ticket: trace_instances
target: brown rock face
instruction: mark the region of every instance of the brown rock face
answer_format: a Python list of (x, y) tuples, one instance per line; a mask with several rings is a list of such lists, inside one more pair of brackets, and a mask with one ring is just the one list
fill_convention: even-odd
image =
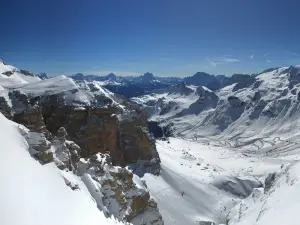
[(15, 114), (13, 117), (13, 120), (18, 123), (22, 124), (31, 130), (39, 130), (45, 127), (45, 124), (43, 119), (42, 112), (41, 108), (37, 107), (30, 107), (26, 109), (23, 112)]
[(124, 161), (131, 163), (137, 161), (138, 159), (147, 160), (151, 160), (155, 146), (151, 140), (148, 133), (147, 129), (147, 125), (146, 125), (144, 120), (136, 118), (132, 121), (122, 121), (120, 124), (120, 129), (121, 149), (124, 154)]
[(136, 162), (138, 159), (145, 160), (151, 160), (155, 151), (155, 146), (148, 134), (147, 129), (147, 122), (145, 118), (139, 115), (134, 110), (126, 113), (130, 114), (130, 117), (121, 118), (122, 113), (122, 109), (116, 107), (110, 106), (106, 108), (91, 108), (87, 107), (78, 109), (58, 103), (60, 102), (52, 95), (46, 103), (42, 104), (43, 112), (43, 116), (48, 130), (55, 135), (59, 127), (65, 127), (70, 139), (80, 146), (82, 150), (81, 156), (85, 157), (97, 153), (104, 153), (109, 152), (111, 156), (113, 164), (122, 166), (127, 164)]
[(92, 196), (100, 192), (102, 197), (101, 201), (97, 202), (100, 208), (119, 219), (123, 221), (129, 222), (134, 225), (146, 224), (149, 225), (163, 225), (164, 223), (155, 201), (151, 198), (148, 190), (144, 182), (130, 171), (127, 169), (116, 166), (112, 166), (110, 162), (110, 157), (106, 154), (101, 154), (99, 153), (95, 155), (84, 159), (81, 159), (78, 165), (78, 170), (79, 174), (89, 174), (93, 181), (99, 183), (98, 190), (93, 189), (89, 191), (96, 192), (91, 194)]
[(82, 156), (88, 156), (99, 152), (102, 153), (109, 152), (114, 160), (114, 163), (120, 164), (123, 160), (122, 154), (118, 152), (119, 148), (119, 137), (118, 133), (119, 127), (119, 122), (116, 116), (111, 115), (117, 110), (113, 109), (82, 109), (78, 110), (73, 108), (65, 107), (66, 108), (58, 107), (48, 112), (47, 109), (43, 112), (46, 124), (48, 130), (55, 135), (58, 127), (65, 127), (70, 139), (72, 140), (82, 148)]
[[(90, 105), (78, 105), (74, 100), (71, 105), (67, 103), (67, 96), (78, 93), (79, 89), (66, 91), (55, 94), (47, 94), (33, 97), (26, 93), (20, 90), (11, 91), (9, 94), (13, 104), (13, 121), (24, 125), (32, 131), (44, 131), (46, 138), (50, 140), (51, 136), (47, 134), (47, 130), (54, 136), (59, 136), (58, 131), (63, 126), (68, 134), (68, 139), (74, 141), (82, 150), (79, 156), (86, 157), (98, 153), (110, 153), (113, 165), (117, 165), (124, 166), (130, 164), (135, 163), (139, 160), (148, 161), (158, 157), (155, 146), (154, 141), (150, 136), (148, 132), (148, 123), (144, 114), (136, 109), (123, 99), (118, 101), (122, 101), (122, 107), (116, 104), (117, 97), (111, 98), (101, 95), (95, 95)], [(93, 85), (90, 85), (90, 91), (96, 91)]]

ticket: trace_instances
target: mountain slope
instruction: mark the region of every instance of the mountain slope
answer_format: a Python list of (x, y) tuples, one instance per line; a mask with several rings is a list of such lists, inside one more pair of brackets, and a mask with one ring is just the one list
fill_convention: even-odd
[[(161, 99), (169, 94), (167, 90), (161, 92), (161, 94), (152, 94), (135, 98), (132, 99), (150, 112), (150, 119), (162, 121), (163, 126), (172, 122), (174, 135), (189, 137), (208, 135), (220, 135), (227, 139), (233, 136), (245, 134), (246, 137), (262, 131), (265, 136), (281, 132), (290, 132), (296, 129), (300, 124), (300, 119), (298, 115), (299, 105), (298, 95), (299, 91), (299, 67), (288, 67), (270, 70), (255, 77), (253, 82), (241, 80), (237, 83), (234, 83), (215, 92), (214, 100), (209, 100), (203, 103), (203, 96), (198, 95), (198, 99), (195, 99), (196, 91), (193, 97), (179, 93), (171, 98)], [(180, 113), (174, 113), (163, 116), (159, 115), (162, 111), (169, 109), (169, 105), (173, 105), (173, 108), (179, 108)], [(181, 102), (188, 102), (188, 106), (176, 103), (176, 99), (182, 99)], [(201, 112), (192, 110), (197, 104), (203, 109)], [(209, 93), (205, 93), (204, 98), (211, 99)], [(217, 102), (217, 104), (210, 105), (212, 102)]]
[[(31, 173), (31, 180), (22, 183), (26, 196), (21, 197), (20, 212), (30, 201), (27, 196), (39, 198), (32, 201), (33, 207), (45, 208), (46, 213), (40, 213), (40, 217), (46, 217), (50, 210), (57, 214), (57, 218), (49, 220), (49, 224), (92, 224), (97, 223), (112, 224), (116, 223), (114, 219), (138, 225), (142, 223), (146, 225), (164, 225), (155, 201), (150, 197), (149, 192), (138, 176), (125, 167), (130, 164), (144, 164), (139, 170), (140, 177), (147, 172), (158, 174), (160, 169), (159, 159), (153, 139), (147, 130), (147, 122), (142, 112), (135, 108), (124, 99), (103, 88), (99, 82), (75, 81), (65, 75), (42, 80), (38, 79), (30, 82), (20, 84), (12, 81), (10, 87), (4, 86), (0, 94), (0, 111), (8, 118), (15, 122), (24, 138), (20, 137), (28, 158), (39, 167), (33, 168), (26, 164), (25, 155), (15, 155), (18, 159), (18, 168), (28, 174), (24, 174), (24, 179), (28, 178), (29, 171), (22, 168), (46, 171), (50, 167), (63, 182), (61, 186), (55, 177), (45, 174), (45, 178), (50, 180), (44, 183), (50, 187), (44, 189), (42, 181), (43, 172)], [(53, 202), (68, 201), (68, 193), (85, 193), (84, 197), (91, 201), (92, 205), (79, 197), (70, 200), (71, 207), (66, 203), (57, 208), (58, 212), (52, 210), (54, 203), (46, 199), (43, 191), (51, 196), (57, 191), (58, 196), (53, 197)], [(80, 215), (81, 206), (91, 213), (82, 213), (82, 217), (70, 217), (70, 212)], [(5, 204), (11, 204), (10, 211), (14, 208), (19, 209), (17, 203), (4, 198)], [(28, 216), (28, 224), (32, 224), (33, 212), (25, 211)], [(70, 192), (60, 194), (58, 189), (62, 186)], [(64, 217), (63, 207), (67, 207), (71, 211)], [(11, 223), (12, 218), (5, 218), (8, 224), (19, 224), (20, 222)], [(8, 187), (2, 193), (11, 197)], [(14, 185), (19, 188), (15, 181), (6, 181), (10, 185)], [(9, 160), (9, 168), (13, 168), (12, 156)], [(53, 185), (58, 186), (52, 190), (47, 190)], [(13, 141), (14, 134), (8, 133)], [(28, 192), (29, 188), (33, 191), (30, 196)], [(32, 188), (36, 184), (39, 191)], [(7, 137), (3, 135), (0, 142)], [(7, 146), (6, 148), (14, 148), (14, 146)], [(36, 216), (40, 222), (42, 218)], [(24, 71), (21, 73), (32, 74)], [(84, 220), (83, 217), (91, 217)], [(27, 210), (32, 210), (29, 206)]]
[[(281, 165), (289, 162), (284, 159), (260, 158), (254, 155), (246, 157), (240, 152), (225, 147), (216, 140), (204, 139), (200, 139), (196, 142), (177, 138), (170, 138), (169, 142), (165, 141), (158, 141), (157, 144), (161, 160), (162, 171), (161, 176), (157, 177), (147, 174), (144, 177), (151, 194), (157, 202), (163, 217), (165, 224), (203, 224), (199, 221), (205, 222), (213, 222), (218, 225), (228, 221), (228, 215), (232, 208), (238, 205), (247, 199), (256, 188), (263, 189), (264, 179), (268, 174), (280, 169)], [(244, 224), (253, 224), (249, 221)], [(236, 214), (232, 211), (232, 216)], [(229, 225), (235, 224), (233, 221)]]
[(6, 88), (19, 86), (25, 84), (39, 81), (41, 79), (40, 78), (27, 71), (23, 70), (18, 70), (17, 68), (10, 65), (8, 65), (4, 64), (0, 59), (0, 84), (1, 86)]
[[(215, 92), (201, 86), (192, 88), (190, 93), (186, 94), (178, 89), (170, 94), (169, 89), (156, 91), (151, 94), (131, 99), (149, 111), (149, 118), (157, 122), (162, 126), (171, 127), (172, 133), (176, 138), (158, 142), (158, 149), (161, 159), (162, 172), (160, 177), (155, 177), (146, 174), (144, 178), (147, 182), (150, 192), (157, 201), (166, 224), (216, 224), (243, 225), (254, 224), (261, 225), (274, 224), (278, 225), (288, 223), (297, 225), (299, 222), (295, 215), (298, 205), (297, 191), (299, 191), (298, 181), (300, 177), (298, 171), (300, 155), (299, 148), (300, 104), (299, 100), (300, 84), (300, 70), (299, 66), (268, 69), (260, 74), (244, 81), (239, 74), (232, 78), (233, 83)], [(182, 216), (177, 210), (185, 212)], [(183, 85), (184, 89), (190, 86)]]
[(120, 224), (112, 218), (106, 218), (103, 213), (99, 212), (93, 200), (85, 190), (73, 191), (65, 185), (64, 180), (59, 170), (52, 164), (43, 166), (31, 157), (28, 151), (28, 145), (25, 139), (21, 135), (19, 131), (18, 125), (8, 120), (0, 113), (0, 134), (1, 138), (0, 145), (0, 165), (3, 172), (1, 179), (1, 192), (0, 223), (8, 225), (38, 225), (42, 223), (46, 225), (61, 224), (69, 225), (84, 224), (97, 224), (101, 223), (108, 224)]

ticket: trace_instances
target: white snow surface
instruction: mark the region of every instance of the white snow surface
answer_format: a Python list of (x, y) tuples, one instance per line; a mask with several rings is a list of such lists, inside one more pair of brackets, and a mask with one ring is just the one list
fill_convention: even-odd
[[(284, 133), (297, 136), (299, 134), (300, 118), (300, 102), (297, 95), (300, 91), (300, 82), (293, 85), (291, 80), (298, 79), (297, 75), (293, 78), (288, 71), (290, 68), (284, 67), (263, 73), (256, 77), (256, 82), (248, 87), (239, 89), (235, 89), (236, 83), (225, 87), (215, 92), (216, 97), (213, 97), (209, 91), (204, 92), (205, 87), (202, 95), (197, 92), (195, 87), (189, 94), (183, 94), (179, 91), (171, 93), (169, 89), (162, 90), (146, 95), (131, 99), (141, 105), (149, 112), (150, 120), (160, 121), (164, 125), (173, 123), (174, 136), (191, 138), (197, 136), (219, 135), (220, 139), (227, 140), (238, 137), (245, 139), (254, 139), (269, 138), (273, 139)], [(293, 67), (292, 70), (299, 74), (300, 70), (298, 67)], [(230, 103), (228, 99), (233, 96), (237, 98)], [(187, 86), (185, 88), (193, 88)]]
[[(83, 106), (91, 106), (95, 102), (96, 96), (103, 96), (102, 102), (106, 98), (112, 100), (113, 104), (121, 108), (125, 107), (115, 101), (114, 94), (100, 86), (100, 83), (96, 81), (90, 82), (83, 81), (76, 83), (70, 78), (62, 75), (59, 76), (24, 85), (18, 88), (17, 89), (27, 94), (31, 97), (56, 94), (62, 94), (64, 99), (65, 104), (69, 105), (78, 106), (78, 107)], [(97, 104), (101, 104), (101, 101), (98, 101)], [(102, 107), (106, 107), (105, 106), (104, 102), (102, 106)]]
[[(6, 88), (10, 88), (23, 85), (29, 83), (33, 83), (41, 80), (41, 79), (35, 76), (27, 76), (21, 73), (20, 72), (17, 68), (10, 65), (5, 65), (0, 59), (0, 84), (1, 86)], [(12, 72), (12, 75), (8, 76), (1, 73), (8, 72)], [(1, 87), (0, 89), (1, 91)]]
[[(168, 89), (157, 91), (151, 94), (131, 99), (147, 109), (151, 120), (160, 121), (163, 126), (173, 122), (173, 131), (176, 138), (170, 138), (169, 143), (165, 141), (157, 141), (157, 147), (161, 160), (162, 171), (159, 177), (148, 174), (144, 176), (152, 197), (156, 200), (164, 221), (166, 225), (177, 224), (209, 224), (213, 222), (217, 225), (223, 224), (230, 225), (265, 225), (300, 224), (296, 214), (299, 207), (300, 175), (299, 171), (300, 147), (300, 112), (300, 103), (299, 98), (300, 84), (297, 80), (300, 73), (299, 67), (285, 67), (266, 72), (256, 76), (256, 82), (244, 88), (237, 88), (237, 83), (223, 88), (213, 94), (204, 88), (195, 88), (187, 94), (177, 90), (171, 93)], [(265, 191), (265, 178), (275, 171), (277, 175), (269, 191)], [(211, 104), (217, 99), (217, 105)]]
[[(161, 160), (161, 176), (145, 174), (143, 178), (147, 186), (134, 175), (134, 182), (141, 189), (147, 188), (156, 202), (166, 225), (193, 225), (197, 224), (206, 225), (213, 221), (216, 225), (280, 225), (284, 224), (299, 225), (297, 214), (299, 209), (300, 175), (300, 131), (300, 103), (298, 99), (300, 83), (290, 87), (291, 83), (285, 67), (257, 75), (255, 83), (248, 87), (236, 90), (236, 83), (228, 86), (214, 93), (205, 87), (188, 86), (181, 84), (162, 90), (158, 90), (151, 94), (131, 99), (144, 107), (150, 115), (150, 119), (161, 121), (163, 125), (172, 122), (175, 136), (167, 141), (158, 140), (156, 144)], [(67, 172), (58, 170), (53, 164), (42, 166), (29, 155), (27, 142), (20, 134), (18, 125), (4, 118), (1, 113), (0, 118), (0, 165), (3, 172), (0, 193), (1, 200), (0, 213), (0, 224), (15, 225), (64, 224), (68, 225), (85, 224), (119, 224), (112, 218), (106, 218), (103, 213), (108, 211), (102, 201), (102, 194), (98, 191), (100, 187), (88, 174), (84, 174), (82, 179)], [(100, 95), (110, 98), (116, 105), (113, 94), (103, 88), (99, 82), (88, 82), (76, 83), (65, 76), (61, 76), (42, 81), (24, 78), (14, 67), (5, 65), (0, 62), (0, 93), (5, 97), (9, 88), (16, 88), (32, 96), (56, 93), (63, 93), (67, 104), (90, 105), (95, 97)], [(275, 172), (276, 176), (269, 191), (264, 191), (264, 181), (269, 174)], [(64, 182), (78, 183), (80, 189), (73, 192)], [(1, 73), (9, 70), (14, 73), (10, 78)], [(33, 141), (40, 141), (32, 132)]]
[(103, 224), (120, 224), (112, 218), (106, 218), (103, 213), (99, 210), (89, 194), (84, 188), (76, 191), (71, 190), (65, 183), (61, 172), (53, 163), (43, 166), (37, 161), (31, 157), (28, 151), (28, 145), (23, 136), (21, 136), (18, 125), (8, 120), (0, 113), (0, 166), (2, 171), (0, 196), (1, 200), (0, 211), (0, 224), (11, 225), (49, 225), (58, 224), (62, 225)]
[[(74, 106), (78, 108), (95, 105), (103, 107), (103, 108), (108, 106), (107, 99), (111, 100), (111, 105), (124, 109), (125, 108), (118, 100), (113, 93), (102, 87), (103, 83), (102, 82), (94, 81), (89, 82), (85, 81), (80, 81), (76, 82), (72, 79), (63, 75), (49, 78), (49, 79), (42, 80), (36, 76), (28, 76), (23, 74), (15, 67), (9, 65), (5, 65), (1, 60), (0, 62), (0, 95), (6, 98), (8, 103), (11, 105), (11, 101), (8, 96), (9, 90), (18, 90), (26, 94), (31, 98), (39, 96), (44, 96), (56, 94), (60, 94), (62, 98), (64, 104)], [(5, 72), (11, 72), (11, 75), (4, 75)]]
[[(249, 155), (244, 152), (228, 148), (217, 140), (205, 139), (194, 141), (175, 138), (170, 138), (170, 142), (164, 141), (157, 141), (157, 146), (161, 159), (162, 172), (160, 176), (146, 174), (143, 178), (146, 182), (151, 195), (157, 203), (166, 225), (177, 224), (201, 224), (200, 221), (210, 221), (216, 224), (243, 225), (255, 224), (264, 225), (275, 225), (288, 224), (283, 221), (289, 221), (289, 224), (299, 224), (296, 212), (299, 206), (298, 192), (300, 191), (300, 176), (299, 169), (300, 163), (296, 163), (299, 157), (300, 150), (298, 156), (291, 160), (284, 157), (260, 157), (256, 155)], [(268, 174), (278, 170), (282, 171), (271, 192), (266, 194), (263, 193), (263, 183)]]

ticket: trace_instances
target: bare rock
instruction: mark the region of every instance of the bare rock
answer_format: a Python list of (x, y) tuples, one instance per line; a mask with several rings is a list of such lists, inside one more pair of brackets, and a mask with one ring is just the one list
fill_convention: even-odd
[(13, 118), (12, 108), (9, 104), (7, 99), (5, 97), (1, 96), (0, 97), (0, 111), (6, 118), (11, 119)]
[[(155, 201), (150, 198), (149, 192), (146, 187), (137, 175), (135, 175), (127, 169), (111, 165), (109, 154), (101, 154), (99, 153), (92, 157), (81, 159), (78, 166), (78, 175), (90, 178), (83, 179), (86, 184), (88, 179), (92, 178), (92, 181), (88, 182), (99, 188), (95, 190), (90, 190), (92, 195), (96, 200), (99, 207), (110, 214), (123, 221), (126, 221), (136, 225), (144, 224), (163, 225), (163, 222)], [(100, 197), (96, 196), (101, 193)]]

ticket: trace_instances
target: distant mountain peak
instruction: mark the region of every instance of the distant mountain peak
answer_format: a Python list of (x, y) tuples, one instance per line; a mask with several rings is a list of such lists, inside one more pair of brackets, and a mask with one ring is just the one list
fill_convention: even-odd
[(114, 73), (110, 72), (112, 73), (108, 73), (110, 74), (106, 75), (106, 79), (109, 80), (116, 81), (117, 77)]
[(191, 77), (199, 77), (202, 76), (200, 77), (207, 76), (214, 76), (205, 72), (198, 72), (196, 73)]
[(142, 77), (153, 78), (154, 80), (154, 76), (153, 73), (147, 72), (143, 74)]
[(155, 78), (153, 74), (149, 72), (144, 73), (142, 76), (139, 77), (145, 82), (150, 82), (154, 80), (155, 80)]

